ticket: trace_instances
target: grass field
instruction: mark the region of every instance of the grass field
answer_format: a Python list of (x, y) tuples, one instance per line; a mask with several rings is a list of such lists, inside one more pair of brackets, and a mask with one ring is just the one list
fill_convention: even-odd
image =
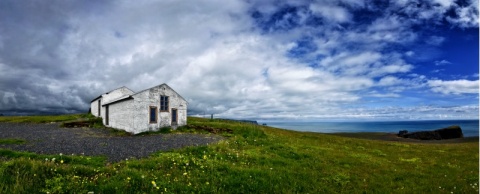
[(59, 122), (70, 121), (80, 119), (84, 119), (93, 118), (93, 116), (89, 114), (67, 114), (65, 115), (59, 115), (51, 116), (53, 115), (37, 116), (0, 116), (0, 122), (7, 122), (26, 123), (44, 123)]
[[(107, 165), (105, 158), (99, 157), (52, 155), (43, 155), (5, 150), (0, 150), (0, 193), (36, 193), (40, 192), (61, 193), (86, 193), (92, 191), (96, 193), (213, 193), (376, 193), (479, 193), (479, 142), (473, 142), (450, 144), (420, 144), (358, 139), (324, 134), (297, 132), (229, 121), (211, 120), (191, 117), (187, 119), (190, 126), (206, 126), (221, 129), (231, 129), (232, 133), (222, 133), (227, 139), (214, 145), (186, 148), (169, 152), (159, 152), (148, 158), (124, 161)], [(31, 118), (11, 119), (2, 116), (1, 121), (27, 121)], [(196, 132), (188, 128), (182, 128), (173, 133)], [(36, 117), (31, 117), (36, 122), (42, 122)], [(51, 122), (55, 118), (46, 118)], [(65, 120), (62, 115), (58, 120)], [(74, 119), (81, 116), (70, 116)]]

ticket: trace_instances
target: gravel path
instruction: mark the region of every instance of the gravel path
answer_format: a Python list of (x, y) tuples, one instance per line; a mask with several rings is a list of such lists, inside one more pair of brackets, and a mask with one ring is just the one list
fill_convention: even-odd
[(26, 151), (44, 154), (61, 154), (69, 155), (73, 154), (78, 155), (82, 154), (92, 156), (104, 155), (108, 157), (108, 161), (115, 162), (130, 158), (138, 158), (147, 157), (151, 154), (160, 151), (165, 151), (190, 146), (206, 145), (217, 142), (224, 138), (214, 135), (188, 134), (159, 134), (144, 136), (130, 136), (122, 137), (109, 135), (105, 130), (86, 128), (62, 128), (58, 127), (58, 123), (54, 124), (7, 123), (0, 123), (0, 138), (7, 138), (24, 139), (28, 143), (19, 145), (4, 144), (0, 144), (0, 148), (4, 148), (22, 151)]

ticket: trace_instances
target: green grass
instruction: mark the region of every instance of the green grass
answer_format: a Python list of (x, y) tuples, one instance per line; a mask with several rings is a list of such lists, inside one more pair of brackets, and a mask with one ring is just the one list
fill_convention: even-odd
[(87, 156), (81, 155), (77, 156), (73, 155), (65, 155), (61, 154), (55, 155), (37, 154), (26, 152), (19, 152), (6, 149), (0, 149), (0, 156), (4, 158), (5, 160), (9, 161), (13, 159), (25, 159), (32, 160), (44, 161), (52, 163), (68, 164), (73, 165), (81, 165), (85, 166), (86, 165), (90, 167), (104, 167), (106, 162), (106, 157), (102, 156)]
[[(43, 155), (5, 150), (0, 150), (0, 157), (3, 161), (0, 166), (0, 193), (36, 193), (40, 192), (61, 193), (86, 193), (90, 191), (97, 193), (150, 193), (154, 192), (175, 193), (365, 193), (478, 193), (479, 179), (479, 151), (478, 142), (447, 144), (420, 144), (357, 139), (324, 134), (296, 132), (243, 123), (195, 118), (187, 118), (190, 126), (206, 126), (225, 129), (233, 129), (232, 133), (225, 133), (226, 140), (208, 146), (190, 147), (169, 152), (158, 152), (147, 158), (107, 164), (101, 158), (87, 160), (84, 156), (62, 156), (63, 164), (59, 160), (59, 156)], [(184, 127), (174, 133), (196, 132)]]
[(24, 123), (60, 123), (59, 126), (64, 128), (65, 123), (80, 121), (88, 121), (90, 127), (103, 129), (107, 131), (112, 135), (117, 136), (131, 136), (132, 134), (125, 131), (107, 127), (104, 126), (102, 122), (102, 118), (95, 117), (91, 114), (70, 114), (66, 115), (54, 115), (32, 116), (0, 116), (0, 122)]
[(6, 138), (4, 139), (0, 139), (0, 145), (3, 144), (22, 144), (26, 143), (26, 141), (22, 139), (14, 139), (10, 138)]
[(90, 114), (69, 114), (67, 115), (52, 115), (32, 116), (0, 116), (0, 122), (6, 122), (27, 123), (42, 123), (61, 122), (70, 121), (80, 119), (86, 119), (94, 117)]

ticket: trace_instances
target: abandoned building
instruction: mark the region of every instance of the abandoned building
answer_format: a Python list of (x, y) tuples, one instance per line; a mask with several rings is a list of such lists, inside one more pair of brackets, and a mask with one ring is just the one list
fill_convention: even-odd
[(105, 126), (123, 130), (135, 134), (148, 131), (155, 131), (163, 127), (174, 127), (186, 125), (187, 119), (187, 101), (181, 96), (166, 84), (162, 84), (136, 93), (126, 87), (122, 87), (103, 94), (92, 100), (90, 106), (91, 113), (97, 117), (101, 117)]

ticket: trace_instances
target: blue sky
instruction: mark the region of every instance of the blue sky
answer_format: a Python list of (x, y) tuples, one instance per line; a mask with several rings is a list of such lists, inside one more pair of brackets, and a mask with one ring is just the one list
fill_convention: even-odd
[(91, 100), (102, 93), (123, 86), (138, 91), (166, 82), (189, 101), (189, 115), (214, 114), (219, 117), (256, 119), (309, 120), (396, 120), (441, 119), (478, 119), (479, 55), (478, 0), (443, 0), (421, 1), (414, 0), (370, 1), (336, 0), (309, 1), (243, 0), (220, 1), (216, 0), (183, 1), (59, 1), (46, 3), (39, 1), (0, 1), (0, 113), (10, 115), (87, 112)]

